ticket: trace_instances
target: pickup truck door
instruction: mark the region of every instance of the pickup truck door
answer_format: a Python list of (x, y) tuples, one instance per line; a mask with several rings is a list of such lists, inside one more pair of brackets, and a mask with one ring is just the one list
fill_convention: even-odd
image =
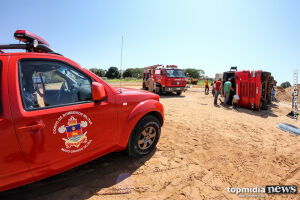
[(10, 107), (9, 102), (7, 86), (7, 82), (8, 72), (7, 73), (8, 65), (8, 56), (0, 56), (0, 91), (1, 89), (0, 98), (0, 142), (1, 140), (0, 149), (0, 191), (9, 189), (11, 188), (33, 180), (33, 177), (23, 155), (14, 130)]
[(80, 66), (75, 68), (76, 64), (60, 56), (56, 56), (54, 61), (49, 54), (45, 59), (41, 56), (37, 55), (36, 59), (32, 58), (32, 54), (29, 59), (24, 56), (16, 56), (11, 59), (10, 71), (11, 77), (9, 84), (10, 96), (13, 105), (12, 110), (17, 135), (25, 156), (28, 161), (34, 176), (38, 178), (42, 178), (71, 168), (112, 151), (115, 144), (117, 111), (114, 102), (113, 95), (107, 95), (106, 99), (100, 102), (96, 102), (92, 101), (91, 87), (92, 79), (80, 70)]

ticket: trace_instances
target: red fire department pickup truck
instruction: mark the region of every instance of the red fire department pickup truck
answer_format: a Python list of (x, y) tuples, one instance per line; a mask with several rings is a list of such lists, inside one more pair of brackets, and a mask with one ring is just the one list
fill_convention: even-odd
[[(47, 42), (41, 38), (27, 31), (16, 31), (14, 37), (25, 44), (0, 45), (0, 125), (0, 191), (6, 190), (36, 181), (64, 171), (102, 156), (111, 152), (125, 150), (130, 156), (137, 157), (145, 155), (154, 149), (159, 139), (164, 117), (163, 107), (159, 100), (159, 96), (148, 91), (125, 89), (115, 89), (91, 72), (81, 67), (76, 63), (52, 50)], [(23, 49), (27, 52), (19, 53), (5, 53), (5, 49)]]
[(152, 66), (146, 67), (142, 70), (144, 70), (143, 77), (143, 88), (147, 90), (148, 89), (147, 85), (147, 81), (151, 78), (153, 79), (155, 85), (154, 86), (154, 91), (159, 94), (163, 92), (171, 93), (176, 91), (177, 95), (181, 95), (182, 92), (187, 90), (186, 85), (186, 80), (184, 72), (175, 65), (169, 65), (165, 66), (161, 65), (154, 65)]

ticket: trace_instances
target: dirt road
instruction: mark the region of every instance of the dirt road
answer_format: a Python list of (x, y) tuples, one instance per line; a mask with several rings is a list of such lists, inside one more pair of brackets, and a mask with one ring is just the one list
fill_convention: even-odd
[[(1, 194), (0, 198), (7, 198), (12, 199), (20, 197), (34, 199), (88, 199), (92, 200), (105, 199), (241, 199), (238, 195), (228, 193), (227, 187), (250, 187), (281, 184), (288, 185), (298, 185), (298, 191), (300, 186), (300, 136), (297, 137), (276, 128), (277, 122), (285, 122), (293, 124), (299, 127), (300, 124), (285, 116), (290, 110), (290, 106), (286, 103), (280, 102), (273, 105), (270, 111), (262, 111), (258, 112), (240, 108), (236, 110), (213, 106), (213, 99), (211, 95), (204, 95), (204, 88), (192, 88), (179, 97), (175, 95), (162, 96), (161, 100), (165, 108), (165, 123), (162, 129), (161, 138), (154, 153), (144, 158), (137, 160), (130, 160), (122, 153), (114, 153), (82, 166), (51, 178), (11, 191)], [(264, 199), (300, 199), (300, 194), (295, 195), (266, 195)]]

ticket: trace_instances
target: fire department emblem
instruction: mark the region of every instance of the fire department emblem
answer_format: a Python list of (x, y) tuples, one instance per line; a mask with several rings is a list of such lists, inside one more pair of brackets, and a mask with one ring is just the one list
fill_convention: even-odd
[(86, 137), (87, 132), (85, 131), (83, 134), (83, 128), (87, 127), (88, 123), (86, 121), (82, 121), (79, 123), (77, 123), (77, 119), (73, 116), (71, 116), (68, 121), (68, 122), (67, 126), (64, 126), (64, 125), (58, 128), (58, 131), (61, 133), (66, 133), (67, 137), (68, 138), (61, 138), (65, 141), (65, 145), (67, 149), (71, 148), (73, 146), (77, 148), (83, 143), (86, 143), (87, 141), (87, 135)]
[(62, 144), (64, 143), (63, 148), (62, 146), (61, 151), (68, 153), (76, 153), (81, 151), (85, 149), (91, 144), (92, 140), (89, 136), (88, 140), (87, 133), (89, 127), (93, 125), (93, 124), (90, 118), (85, 114), (81, 112), (77, 111), (69, 111), (65, 113), (64, 113), (60, 116), (58, 118), (54, 125), (53, 130), (53, 134), (56, 135), (58, 131), (59, 135), (63, 135), (63, 138), (59, 137)]

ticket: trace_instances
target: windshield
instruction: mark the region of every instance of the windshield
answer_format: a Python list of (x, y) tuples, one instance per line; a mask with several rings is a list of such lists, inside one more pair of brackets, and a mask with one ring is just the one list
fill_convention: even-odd
[(84, 77), (76, 71), (75, 70), (71, 70), (71, 69), (64, 66), (60, 67), (57, 71), (58, 74), (61, 74), (74, 84), (77, 84), (79, 86), (83, 86), (85, 85), (90, 86), (90, 82)]
[(167, 72), (167, 76), (170, 78), (184, 78), (185, 76), (183, 71), (178, 69), (167, 69), (166, 72)]

